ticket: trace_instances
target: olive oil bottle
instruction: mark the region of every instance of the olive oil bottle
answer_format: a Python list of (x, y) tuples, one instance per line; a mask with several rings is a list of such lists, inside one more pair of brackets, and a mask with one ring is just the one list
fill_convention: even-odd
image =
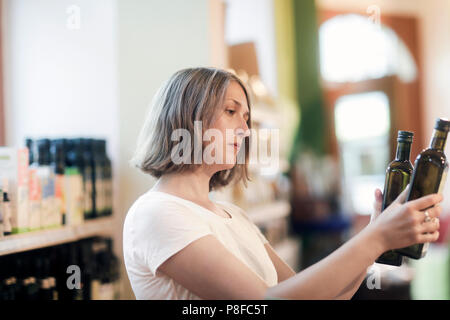
[[(386, 171), (386, 177), (383, 195), (382, 212), (394, 201), (407, 186), (409, 184), (413, 171), (413, 167), (410, 161), (410, 152), (413, 139), (413, 133), (406, 131), (398, 131), (396, 159), (390, 163)], [(375, 262), (385, 264), (396, 266), (401, 266), (403, 262), (403, 256), (393, 250), (391, 250), (382, 254)]]
[[(448, 168), (448, 163), (444, 151), (448, 133), (450, 129), (450, 121), (446, 119), (437, 119), (429, 148), (422, 151), (418, 156), (416, 160), (410, 189), (407, 197), (407, 201), (411, 201), (430, 194), (437, 193), (442, 193), (445, 184)], [(419, 259), (425, 256), (428, 248), (429, 243), (417, 244), (396, 250), (399, 254), (415, 259)]]

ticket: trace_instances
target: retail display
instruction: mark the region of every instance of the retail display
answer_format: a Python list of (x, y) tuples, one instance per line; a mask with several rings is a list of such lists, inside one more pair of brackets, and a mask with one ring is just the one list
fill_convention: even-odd
[(119, 262), (112, 249), (112, 242), (110, 238), (94, 237), (66, 244), (30, 251), (0, 257), (0, 264), (2, 268), (0, 275), (0, 300), (110, 300), (118, 298), (119, 290)]
[(1, 215), (3, 234), (7, 235), (39, 230), (57, 228), (66, 225), (79, 225), (85, 220), (112, 215), (112, 175), (111, 162), (106, 153), (106, 140), (82, 138), (78, 139), (42, 139), (36, 140), (26, 139), (26, 148), (18, 148), (0, 147), (0, 184), (2, 204)]

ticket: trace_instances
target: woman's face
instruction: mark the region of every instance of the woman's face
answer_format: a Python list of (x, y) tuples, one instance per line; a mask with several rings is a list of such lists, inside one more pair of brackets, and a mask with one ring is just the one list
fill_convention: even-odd
[[(244, 147), (243, 143), (245, 138), (251, 134), (247, 124), (249, 117), (249, 110), (245, 93), (241, 86), (235, 81), (231, 81), (226, 91), (224, 102), (223, 106), (219, 106), (219, 113), (215, 121), (211, 125), (204, 138), (207, 138), (209, 131), (211, 139), (206, 139), (215, 143), (208, 145), (204, 149), (204, 153), (212, 155), (217, 161), (212, 165), (217, 166), (217, 171), (232, 169), (236, 163), (237, 155), (240, 149)], [(218, 137), (220, 141), (214, 141)], [(206, 148), (210, 147), (211, 152)]]

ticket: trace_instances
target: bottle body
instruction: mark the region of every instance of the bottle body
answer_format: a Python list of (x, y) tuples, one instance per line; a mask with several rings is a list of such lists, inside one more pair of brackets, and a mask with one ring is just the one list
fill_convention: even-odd
[[(441, 193), (446, 180), (446, 177), (448, 169), (448, 163), (444, 154), (435, 150), (429, 149), (425, 149), (418, 157), (415, 163), (415, 170), (413, 176), (409, 193), (407, 197), (407, 201), (411, 201), (430, 194), (437, 193)], [(423, 244), (416, 244), (409, 247), (398, 249), (397, 252), (408, 257), (415, 259), (419, 259), (425, 256), (428, 248), (429, 243)]]
[[(382, 212), (394, 202), (407, 186), (410, 182), (413, 171), (413, 167), (410, 161), (410, 152), (413, 134), (413, 133), (405, 131), (399, 131), (398, 136), (397, 152), (396, 159), (390, 163), (386, 171), (386, 176), (383, 194), (383, 201), (381, 210)], [(403, 262), (403, 256), (393, 250), (389, 250), (381, 255), (375, 262), (385, 264), (396, 266), (400, 266)]]
[[(412, 178), (411, 185), (406, 201), (412, 201), (430, 194), (438, 193), (442, 193), (446, 179), (448, 168), (448, 163), (444, 151), (448, 133), (450, 129), (450, 121), (443, 119), (437, 119), (431, 142), (429, 147), (420, 153), (415, 162), (415, 167)], [(426, 254), (429, 243), (421, 244), (417, 244), (404, 248), (396, 249), (397, 252), (405, 256), (415, 259), (423, 258)], [(430, 208), (422, 208), (425, 210)]]
[[(413, 167), (410, 161), (393, 161), (390, 165), (387, 170), (385, 188), (383, 194), (383, 199), (382, 212), (401, 194), (401, 192), (405, 189), (409, 183), (413, 172)], [(381, 255), (375, 262), (385, 264), (396, 266), (400, 266), (403, 261), (403, 256), (397, 252), (393, 250), (389, 250)]]

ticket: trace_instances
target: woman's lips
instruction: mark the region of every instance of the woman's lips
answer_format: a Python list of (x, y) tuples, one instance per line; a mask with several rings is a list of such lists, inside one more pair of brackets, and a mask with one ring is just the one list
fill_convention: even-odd
[(233, 144), (228, 144), (232, 146), (233, 146), (235, 150), (239, 150), (240, 148), (240, 144), (236, 143), (231, 143)]

